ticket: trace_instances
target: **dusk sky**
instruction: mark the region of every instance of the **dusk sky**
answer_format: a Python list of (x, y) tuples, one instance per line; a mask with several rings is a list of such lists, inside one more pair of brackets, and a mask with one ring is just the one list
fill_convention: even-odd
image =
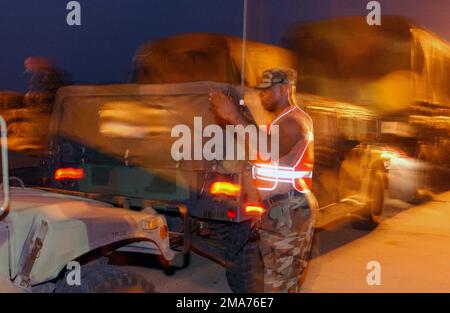
[[(12, 0), (1, 0), (0, 5), (0, 40), (2, 48), (0, 62), (0, 89), (26, 90), (27, 78), (23, 72), (23, 62), (26, 57), (32, 55), (48, 56), (57, 66), (67, 72), (71, 80), (76, 83), (96, 83), (125, 82), (129, 79), (133, 54), (141, 43), (166, 36), (189, 32), (207, 32), (222, 33), (241, 36), (242, 30), (243, 0), (80, 0), (82, 26), (67, 26), (66, 21), (68, 0), (42, 0), (38, 1)], [(275, 44), (280, 44), (280, 39), (287, 26), (293, 22), (325, 19), (330, 17), (356, 15), (365, 16), (368, 12), (365, 7), (368, 1), (364, 0), (249, 0), (248, 28), (249, 38)], [(450, 41), (450, 0), (380, 0), (382, 7), (382, 14), (392, 14), (405, 16), (414, 20)]]

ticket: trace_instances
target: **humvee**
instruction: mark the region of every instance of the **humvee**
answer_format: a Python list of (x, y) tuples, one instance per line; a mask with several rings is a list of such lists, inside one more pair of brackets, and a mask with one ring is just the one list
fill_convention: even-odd
[[(226, 276), (231, 289), (236, 292), (262, 292), (262, 263), (258, 248), (258, 222), (266, 209), (257, 210), (247, 205), (255, 191), (251, 178), (246, 175), (246, 162), (211, 160), (174, 161), (170, 149), (176, 139), (170, 134), (174, 126), (183, 124), (193, 130), (194, 116), (202, 116), (203, 127), (222, 123), (209, 111), (208, 94), (211, 89), (221, 89), (238, 101), (242, 96), (246, 105), (244, 111), (259, 125), (266, 125), (274, 117), (262, 109), (257, 90), (252, 88), (263, 70), (270, 67), (296, 67), (288, 50), (264, 44), (248, 42), (247, 47), (246, 87), (239, 87), (241, 43), (238, 38), (207, 34), (189, 34), (169, 38), (140, 47), (134, 60), (136, 68), (133, 83), (101, 86), (70, 86), (59, 89), (50, 124), (49, 148), (44, 163), (46, 182), (50, 187), (65, 190), (134, 210), (151, 207), (167, 218), (172, 249), (186, 246), (226, 266)], [(298, 94), (316, 124), (316, 168), (309, 200), (313, 209), (318, 211), (317, 227), (321, 227), (350, 213), (354, 216), (353, 224), (359, 228), (374, 229), (381, 220), (386, 179), (386, 170), (381, 153), (383, 147), (377, 144), (377, 117), (369, 111), (356, 105), (306, 94)], [(186, 207), (187, 212), (179, 210)]]
[[(1, 291), (24, 292), (108, 292), (132, 290), (148, 292), (153, 291), (153, 285), (140, 275), (105, 262), (107, 255), (114, 251), (137, 251), (150, 254), (159, 255), (162, 261), (168, 263), (174, 260), (177, 253), (169, 248), (166, 219), (150, 208), (141, 212), (119, 209), (102, 202), (73, 195), (66, 195), (48, 190), (25, 187), (22, 181), (20, 187), (11, 187), (8, 164), (7, 137), (7, 127), (4, 119), (0, 116), (1, 136), (2, 176), (0, 218), (0, 267)], [(73, 285), (66, 280), (68, 264), (74, 261), (80, 265), (80, 284)]]

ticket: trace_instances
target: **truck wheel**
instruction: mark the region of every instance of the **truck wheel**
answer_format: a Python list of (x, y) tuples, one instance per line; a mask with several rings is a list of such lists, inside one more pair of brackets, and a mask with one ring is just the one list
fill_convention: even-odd
[(358, 217), (351, 217), (351, 224), (354, 229), (361, 230), (373, 230), (380, 224), (382, 217), (383, 213), (384, 201), (384, 178), (383, 173), (377, 172), (374, 176), (369, 188), (369, 195), (370, 199)]
[(124, 292), (147, 293), (154, 292), (154, 286), (141, 275), (114, 265), (105, 264), (103, 265), (87, 265), (81, 267), (81, 284), (72, 286), (68, 285), (66, 280), (68, 273), (65, 274), (63, 278), (56, 283), (55, 290), (56, 293), (119, 293)]
[(249, 222), (238, 224), (234, 224), (230, 225), (229, 237), (227, 251), (227, 259), (231, 263), (226, 270), (226, 276), (230, 289), (236, 293), (260, 293), (264, 292), (264, 268), (262, 258), (259, 251), (258, 242), (247, 241), (249, 237), (250, 227)]

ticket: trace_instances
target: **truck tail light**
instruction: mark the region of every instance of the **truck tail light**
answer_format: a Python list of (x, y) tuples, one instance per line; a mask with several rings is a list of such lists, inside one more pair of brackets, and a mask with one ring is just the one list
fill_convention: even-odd
[(227, 214), (228, 218), (232, 220), (236, 218), (237, 214), (237, 211), (235, 209), (231, 208), (227, 210)]
[(241, 190), (241, 186), (238, 184), (234, 184), (229, 182), (217, 181), (212, 184), (210, 188), (210, 194), (215, 195), (238, 196), (240, 194)]
[(244, 213), (246, 215), (261, 215), (265, 212), (265, 208), (260, 204), (249, 204), (245, 206)]
[(84, 178), (84, 170), (80, 168), (60, 168), (55, 171), (54, 175), (54, 179), (56, 180), (69, 179), (76, 179), (76, 180)]

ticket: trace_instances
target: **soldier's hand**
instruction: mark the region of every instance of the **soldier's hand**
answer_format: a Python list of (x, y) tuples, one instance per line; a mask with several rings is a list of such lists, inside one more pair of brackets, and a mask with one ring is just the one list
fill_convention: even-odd
[(209, 97), (210, 107), (211, 111), (224, 120), (229, 122), (233, 124), (237, 124), (240, 117), (240, 113), (236, 105), (220, 90), (210, 90)]

